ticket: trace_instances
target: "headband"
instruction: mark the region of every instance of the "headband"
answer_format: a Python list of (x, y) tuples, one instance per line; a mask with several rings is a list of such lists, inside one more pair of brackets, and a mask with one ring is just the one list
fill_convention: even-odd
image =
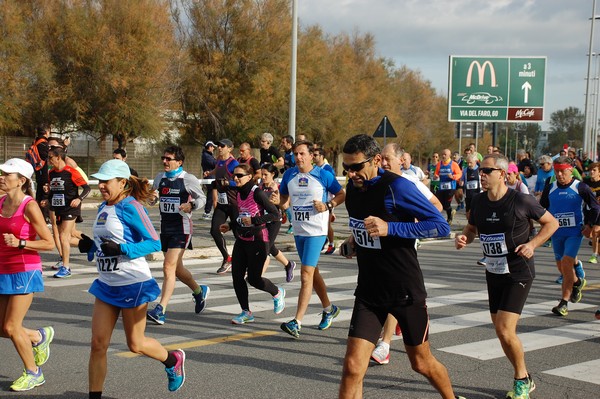
[(572, 165), (568, 164), (561, 164), (555, 163), (553, 166), (555, 171), (563, 171), (568, 169), (572, 169), (573, 167)]

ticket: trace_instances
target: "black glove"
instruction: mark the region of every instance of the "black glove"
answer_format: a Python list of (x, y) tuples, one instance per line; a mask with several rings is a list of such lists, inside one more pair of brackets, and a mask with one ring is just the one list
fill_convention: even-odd
[(78, 244), (78, 248), (80, 253), (86, 253), (90, 252), (91, 249), (94, 244), (94, 241), (89, 237), (82, 233), (82, 237)]
[(103, 243), (101, 245), (101, 249), (104, 255), (107, 256), (118, 256), (122, 254), (120, 244), (114, 242), (104, 238), (102, 238)]

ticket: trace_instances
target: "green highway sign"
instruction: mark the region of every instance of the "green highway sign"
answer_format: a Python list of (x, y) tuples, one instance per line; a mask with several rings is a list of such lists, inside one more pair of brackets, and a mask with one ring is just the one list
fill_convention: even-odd
[(521, 122), (544, 121), (545, 77), (546, 57), (508, 57), (486, 56), (450, 56), (449, 69), (449, 84), (448, 117), (449, 121), (498, 122)]

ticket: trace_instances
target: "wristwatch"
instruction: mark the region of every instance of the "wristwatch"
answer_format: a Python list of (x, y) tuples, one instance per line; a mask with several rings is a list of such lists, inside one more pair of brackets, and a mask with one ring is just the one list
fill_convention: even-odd
[(19, 249), (23, 249), (25, 248), (27, 244), (26, 240), (22, 239), (21, 240), (20, 238), (18, 247)]
[(334, 207), (332, 203), (328, 201), (327, 203), (326, 201), (326, 205), (328, 209), (331, 212), (332, 211)]

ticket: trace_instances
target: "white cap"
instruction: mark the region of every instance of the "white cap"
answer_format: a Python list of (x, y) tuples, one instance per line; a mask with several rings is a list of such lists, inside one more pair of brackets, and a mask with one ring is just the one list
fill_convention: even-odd
[(7, 173), (18, 173), (23, 176), (30, 180), (31, 180), (34, 172), (32, 165), (28, 162), (22, 159), (18, 158), (14, 158), (7, 160), (4, 164), (0, 165), (0, 171)]

